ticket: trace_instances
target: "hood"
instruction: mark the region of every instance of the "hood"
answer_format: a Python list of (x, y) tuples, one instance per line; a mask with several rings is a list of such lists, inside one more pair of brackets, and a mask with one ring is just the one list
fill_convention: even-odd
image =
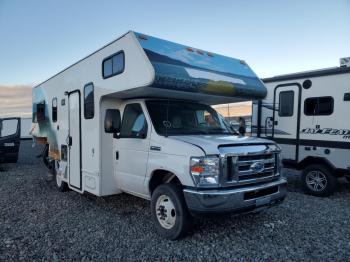
[(203, 149), (207, 155), (215, 154), (219, 154), (219, 146), (226, 145), (234, 145), (232, 146), (251, 144), (269, 144), (273, 143), (272, 141), (265, 139), (258, 138), (254, 137), (248, 137), (221, 135), (187, 135), (185, 136), (173, 136), (169, 138), (185, 142), (191, 144), (195, 145)]

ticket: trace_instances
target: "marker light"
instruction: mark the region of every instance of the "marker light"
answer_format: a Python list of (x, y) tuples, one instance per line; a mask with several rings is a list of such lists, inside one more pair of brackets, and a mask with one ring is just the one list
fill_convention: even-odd
[(143, 40), (148, 40), (148, 38), (144, 35), (139, 35), (139, 38)]

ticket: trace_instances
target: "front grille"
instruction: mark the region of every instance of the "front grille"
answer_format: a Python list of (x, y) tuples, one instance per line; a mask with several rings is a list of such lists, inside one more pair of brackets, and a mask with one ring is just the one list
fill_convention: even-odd
[(270, 153), (249, 155), (227, 156), (227, 182), (242, 182), (246, 181), (266, 178), (275, 176), (277, 173), (278, 155), (275, 153), (268, 152)]

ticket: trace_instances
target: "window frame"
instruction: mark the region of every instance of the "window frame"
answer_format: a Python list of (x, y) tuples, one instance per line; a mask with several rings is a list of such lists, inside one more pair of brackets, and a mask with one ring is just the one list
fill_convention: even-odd
[[(295, 94), (294, 90), (285, 90), (287, 91), (283, 91), (279, 92), (279, 101), (278, 116), (281, 117), (292, 117), (294, 114), (294, 106), (295, 98)], [(291, 114), (285, 115), (281, 115), (281, 94), (283, 94), (284, 93), (292, 93), (293, 95), (293, 105)]]
[[(122, 50), (119, 51), (107, 57), (102, 60), (102, 77), (103, 79), (107, 79), (112, 77), (123, 73), (125, 69), (125, 52)], [(118, 56), (116, 55), (122, 54), (123, 56), (123, 65), (122, 70), (117, 72), (113, 73), (113, 57)], [(104, 63), (109, 59), (111, 60), (112, 68), (112, 74), (107, 76), (104, 75)]]
[[(90, 82), (86, 84), (85, 83), (83, 92), (84, 98), (84, 119), (93, 119), (95, 114), (95, 109), (94, 105), (95, 107), (94, 94), (94, 86), (93, 82)], [(92, 116), (87, 116), (86, 111), (87, 113), (87, 109), (86, 94), (86, 87), (91, 85), (92, 87), (92, 94), (93, 92), (92, 105), (93, 110), (92, 112)]]
[[(146, 139), (148, 136), (148, 132), (149, 126), (145, 112), (141, 104), (139, 103), (129, 103), (131, 104), (126, 104), (123, 109), (121, 124), (119, 136), (119, 138), (124, 138), (141, 139)], [(140, 107), (145, 119), (146, 127), (144, 127), (142, 128), (146, 128), (146, 132), (145, 137), (141, 137), (129, 136), (122, 135), (121, 131), (124, 123), (125, 112), (128, 106), (132, 106), (133, 105), (138, 105)]]
[[(52, 122), (55, 123), (57, 122), (58, 118), (58, 101), (57, 97), (55, 97), (52, 99), (51, 110), (52, 110), (51, 114)], [(54, 101), (56, 101), (56, 105), (54, 108)], [(55, 111), (54, 109), (55, 107)]]
[[(329, 116), (333, 114), (334, 112), (334, 97), (330, 96), (321, 96), (317, 97), (309, 97), (304, 100), (304, 115), (307, 116)], [(322, 98), (331, 98), (331, 103), (332, 107), (331, 108), (331, 112), (326, 114), (322, 113), (321, 115), (319, 112), (319, 100)], [(307, 114), (306, 111), (306, 104), (308, 100), (312, 100), (310, 99), (316, 99), (317, 101), (316, 108), (317, 110), (318, 111), (313, 114)]]

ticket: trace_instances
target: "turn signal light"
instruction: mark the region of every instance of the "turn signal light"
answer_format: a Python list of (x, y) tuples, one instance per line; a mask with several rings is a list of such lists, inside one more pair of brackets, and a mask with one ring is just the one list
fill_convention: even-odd
[(139, 35), (139, 38), (143, 40), (148, 40), (148, 38), (144, 35)]
[(191, 172), (194, 173), (198, 173), (199, 174), (204, 172), (204, 168), (199, 166), (192, 166), (191, 168)]

